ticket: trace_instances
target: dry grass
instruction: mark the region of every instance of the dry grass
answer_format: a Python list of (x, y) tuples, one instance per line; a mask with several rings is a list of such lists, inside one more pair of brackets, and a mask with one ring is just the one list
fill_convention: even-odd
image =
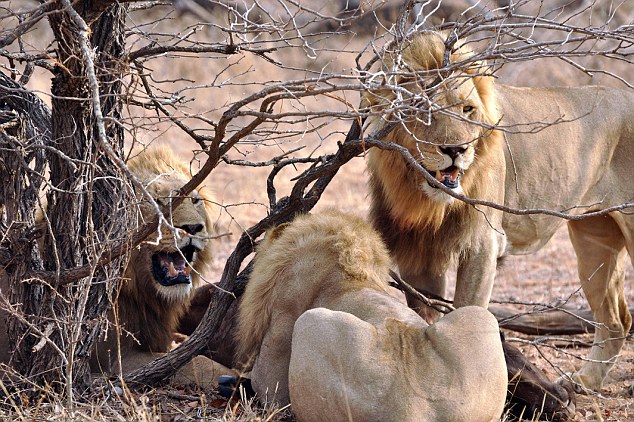
[(137, 422), (203, 420), (213, 422), (237, 422), (260, 421), (282, 422), (294, 420), (289, 409), (255, 403), (253, 399), (245, 398), (242, 391), (235, 399), (227, 400), (211, 390), (203, 390), (190, 386), (175, 386), (171, 385), (142, 392), (105, 385), (98, 381), (93, 392), (84, 396), (70, 407), (59, 395), (43, 393), (37, 402), (29, 402), (26, 394), (13, 394), (11, 399), (6, 399), (0, 403), (0, 420), (13, 422), (22, 421), (133, 421)]

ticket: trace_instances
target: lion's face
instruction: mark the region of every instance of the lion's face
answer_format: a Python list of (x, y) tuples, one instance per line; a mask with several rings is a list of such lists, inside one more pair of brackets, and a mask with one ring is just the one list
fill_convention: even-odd
[[(172, 211), (168, 220), (175, 230), (162, 224), (160, 236), (151, 237), (140, 245), (138, 249), (133, 252), (129, 268), (133, 273), (134, 288), (144, 292), (154, 291), (165, 300), (172, 302), (180, 302), (187, 298), (199, 283), (200, 273), (210, 258), (209, 246), (210, 224), (208, 211), (209, 201), (202, 192), (195, 190)], [(172, 199), (176, 197), (178, 191), (189, 179), (177, 170), (170, 173), (154, 174), (152, 178), (145, 182), (148, 191), (159, 205), (169, 207)], [(142, 200), (140, 208), (143, 219), (148, 222), (154, 218), (155, 211), (148, 202)]]
[[(382, 128), (388, 123), (397, 123), (383, 140), (404, 146), (415, 160), (443, 185), (454, 192), (470, 196), (487, 189), (478, 176), (502, 138), (493, 128), (500, 121), (492, 77), (488, 75), (485, 63), (475, 61), (445, 73), (436, 71), (446, 58), (445, 43), (447, 34), (425, 31), (404, 42), (388, 46), (381, 60), (387, 83), (372, 82), (369, 90), (362, 95), (362, 107), (371, 112), (368, 127)], [(443, 190), (432, 186), (423, 175), (413, 169), (397, 151), (370, 151), (368, 163), (371, 172), (378, 176), (371, 179), (390, 203), (390, 213), (404, 224), (429, 224), (436, 227), (441, 223), (446, 210), (459, 208), (461, 204)], [(450, 62), (458, 63), (471, 57), (471, 53), (461, 46), (451, 51)]]
[[(479, 143), (486, 129), (479, 122), (485, 121), (484, 107), (471, 78), (456, 79), (450, 86), (444, 87), (434, 99), (434, 106), (431, 113), (424, 112), (405, 121), (397, 140), (404, 145), (418, 162), (443, 185), (457, 193), (463, 193), (463, 177), (476, 158)], [(433, 200), (440, 203), (450, 203), (455, 199), (421, 179), (421, 189)]]

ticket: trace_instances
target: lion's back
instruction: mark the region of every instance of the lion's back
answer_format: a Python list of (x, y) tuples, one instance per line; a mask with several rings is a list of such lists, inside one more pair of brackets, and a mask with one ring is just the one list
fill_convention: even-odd
[[(623, 199), (634, 196), (634, 189), (621, 182), (634, 176), (631, 163), (634, 158), (634, 91), (598, 86), (570, 87), (520, 88), (497, 84), (496, 92), (502, 117), (501, 126), (505, 133), (506, 174), (505, 205), (519, 209), (535, 208), (557, 210), (569, 210), (570, 214), (592, 211), (591, 207), (579, 207), (580, 204), (593, 204), (600, 197), (601, 207), (621, 204)], [(533, 252), (543, 246), (561, 224), (561, 219), (544, 215), (521, 216), (505, 213), (503, 224), (509, 240), (509, 253), (514, 254)]]

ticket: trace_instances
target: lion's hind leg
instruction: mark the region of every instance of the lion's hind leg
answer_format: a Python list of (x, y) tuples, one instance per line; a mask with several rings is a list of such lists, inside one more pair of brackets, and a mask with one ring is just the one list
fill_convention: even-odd
[(598, 216), (577, 220), (573, 220), (568, 223), (570, 237), (577, 256), (579, 276), (583, 290), (589, 302), (595, 321), (599, 324), (596, 328), (594, 342), (587, 361), (581, 369), (572, 375), (572, 379), (586, 388), (597, 390), (601, 388), (604, 379), (614, 363), (624, 343), (626, 334), (631, 326), (631, 316), (627, 308), (624, 295), (624, 269), (627, 259), (627, 251), (623, 234), (614, 219), (609, 216)]

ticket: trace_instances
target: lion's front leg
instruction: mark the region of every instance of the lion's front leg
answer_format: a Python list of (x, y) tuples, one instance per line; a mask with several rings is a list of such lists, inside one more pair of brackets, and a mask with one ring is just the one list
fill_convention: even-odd
[(252, 386), (260, 401), (264, 403), (275, 403), (280, 406), (284, 406), (290, 403), (290, 398), (288, 388), (288, 373), (291, 354), (291, 345), (293, 328), (295, 321), (294, 315), (279, 315), (271, 324), (264, 338), (258, 355), (255, 359), (250, 375)]
[(488, 306), (495, 278), (497, 259), (503, 250), (504, 244), (500, 234), (490, 229), (482, 238), (475, 240), (471, 248), (467, 250), (459, 261), (456, 285), (456, 290), (454, 298), (454, 306), (459, 307), (474, 305), (487, 308)]
[[(426, 271), (420, 274), (404, 272), (400, 274), (405, 281), (425, 295), (447, 298), (447, 270), (445, 267), (443, 271), (436, 272), (430, 271)], [(415, 297), (406, 293), (405, 294), (408, 306), (414, 310), (424, 319), (430, 324), (436, 322), (443, 314), (424, 304)]]
[[(194, 385), (201, 388), (218, 388), (218, 378), (223, 375), (237, 376), (239, 374), (233, 369), (228, 368), (223, 365), (212, 360), (205, 356), (194, 356), (191, 361), (179, 368), (170, 380), (170, 384), (175, 386), (188, 385)], [(123, 349), (121, 358), (113, 357), (109, 363), (108, 368), (103, 367), (106, 361), (94, 359), (91, 362), (91, 370), (97, 374), (109, 376), (119, 374), (127, 374), (157, 359), (166, 355), (166, 353), (155, 353), (133, 349)]]
[(193, 357), (192, 360), (179, 369), (171, 380), (171, 385), (194, 385), (201, 388), (218, 388), (218, 381), (221, 376), (227, 376), (238, 377), (238, 371), (228, 368), (221, 364), (210, 359), (205, 356), (199, 355)]

